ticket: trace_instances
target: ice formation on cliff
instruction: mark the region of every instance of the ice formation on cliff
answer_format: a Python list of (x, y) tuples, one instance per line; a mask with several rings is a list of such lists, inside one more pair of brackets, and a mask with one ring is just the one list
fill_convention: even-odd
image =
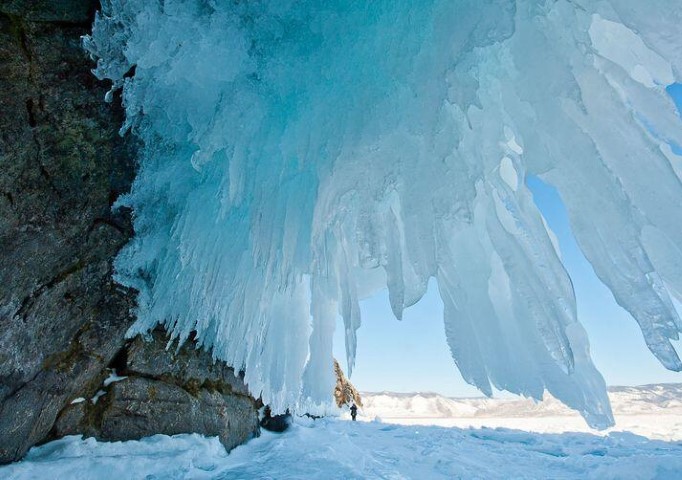
[(160, 321), (182, 342), (193, 329), (215, 355), (244, 370), (249, 387), (275, 408), (324, 409), (333, 392), (332, 335), (337, 315), (343, 316), (348, 362), (352, 367), (360, 318), (358, 300), (387, 286), (394, 315), (421, 299), (430, 277), (436, 278), (445, 309), (446, 336), (455, 361), (465, 379), (487, 393), (494, 387), (541, 399), (545, 388), (601, 428), (613, 421), (603, 380), (592, 364), (586, 334), (578, 322), (572, 285), (524, 181), (532, 173), (556, 187), (565, 203), (577, 241), (599, 277), (640, 324), (648, 346), (666, 367), (680, 371), (682, 364), (670, 342), (682, 328), (669, 295), (682, 299), (682, 158), (673, 153), (682, 142), (681, 122), (665, 90), (682, 73), (682, 4), (677, 0), (527, 0), (329, 1), (106, 0), (85, 46), (98, 60), (97, 75), (123, 88), (128, 127), (144, 141), (140, 170), (131, 193), (118, 202), (134, 208), (136, 237), (117, 258), (118, 280), (140, 290), (139, 320), (131, 333), (146, 331)]

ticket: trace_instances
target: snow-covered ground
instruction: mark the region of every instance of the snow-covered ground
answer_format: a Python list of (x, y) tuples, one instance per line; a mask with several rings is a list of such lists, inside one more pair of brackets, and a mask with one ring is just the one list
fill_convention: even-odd
[[(586, 429), (583, 422), (553, 400), (537, 405), (518, 400), (450, 399), (434, 395), (412, 394), (366, 394), (363, 421), (352, 423), (345, 418), (313, 420), (298, 418), (286, 434), (267, 433), (227, 454), (216, 438), (206, 438), (198, 435), (156, 436), (138, 441), (107, 443), (70, 436), (33, 449), (24, 461), (0, 469), (0, 478), (9, 480), (40, 479), (98, 480), (153, 479), (451, 479), (541, 478), (564, 479), (682, 479), (681, 399), (682, 385), (611, 389), (611, 395), (620, 429), (627, 425), (649, 436), (676, 440), (664, 442), (629, 432), (611, 431), (608, 435), (587, 433), (539, 433), (521, 430), (569, 431)], [(447, 428), (442, 426), (407, 424), (416, 422), (449, 425), (476, 424), (519, 428)], [(383, 413), (383, 422), (370, 419), (379, 412)]]
[(529, 399), (509, 398), (450, 398), (431, 393), (416, 393), (404, 394), (385, 392), (363, 394), (364, 408), (362, 418), (368, 420), (379, 418), (384, 422), (411, 425), (434, 425), (448, 427), (502, 427), (542, 433), (587, 432), (603, 435), (620, 431), (630, 432), (653, 439), (668, 440), (682, 440), (682, 384), (664, 384), (633, 387), (610, 387), (609, 394), (616, 422), (614, 427), (603, 432), (592, 431), (580, 416), (550, 396), (542, 402), (536, 403)]
[(227, 455), (216, 438), (206, 438), (196, 435), (156, 436), (140, 441), (105, 443), (69, 437), (32, 450), (26, 461), (0, 469), (0, 477), (10, 480), (57, 479), (82, 480), (165, 479), (438, 479), (542, 478), (563, 479), (678, 479), (682, 477), (682, 444), (651, 440), (629, 433), (616, 433), (603, 437), (583, 433), (561, 434), (539, 434), (503, 429), (466, 429), (388, 424), (377, 422), (351, 422), (338, 419), (306, 420), (299, 419), (286, 434), (267, 433)]

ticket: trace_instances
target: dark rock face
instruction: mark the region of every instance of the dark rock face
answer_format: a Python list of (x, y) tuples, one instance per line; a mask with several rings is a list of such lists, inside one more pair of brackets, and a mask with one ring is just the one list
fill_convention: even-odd
[(126, 213), (111, 214), (111, 201), (128, 189), (135, 172), (131, 144), (116, 133), (122, 119), (122, 109), (105, 104), (102, 100), (107, 88), (90, 74), (92, 64), (80, 48), (80, 36), (88, 32), (93, 1), (50, 2), (46, 1), (3, 1), (0, 10), (0, 463), (20, 458), (28, 448), (45, 437), (66, 400), (95, 381), (123, 344), (124, 333), (132, 322), (133, 295), (111, 281), (111, 260), (132, 233)]
[[(281, 433), (287, 430), (291, 423), (291, 416), (288, 412), (284, 414), (280, 414), (272, 416), (271, 411), (269, 406), (265, 406), (263, 417), (260, 421), (260, 426), (264, 429), (272, 432)], [(311, 417), (315, 419), (320, 417)]]
[[(124, 116), (119, 103), (107, 104), (102, 101), (108, 86), (91, 75), (92, 63), (80, 47), (80, 37), (89, 32), (93, 14), (99, 3), (94, 0), (9, 0), (0, 2), (0, 464), (19, 459), (32, 446), (62, 431), (54, 425), (61, 410), (60, 425), (94, 425), (66, 418), (92, 414), (86, 403), (75, 409), (68, 405), (76, 396), (90, 398), (99, 389), (110, 365), (125, 345), (124, 335), (133, 321), (134, 293), (112, 282), (112, 259), (133, 234), (128, 212), (111, 212), (111, 203), (129, 188), (135, 173), (135, 141), (117, 135)], [(228, 447), (254, 433), (249, 419), (256, 413), (238, 379), (226, 366), (212, 366), (190, 354), (180, 366), (163, 351), (163, 339), (152, 356), (148, 347), (134, 342), (128, 350), (130, 370), (138, 376), (112, 386), (101, 400), (101, 422), (93, 433), (108, 439), (136, 438), (157, 433), (202, 432), (221, 435)]]
[(89, 25), (90, 21), (99, 5), (99, 1), (87, 0), (3, 0), (3, 4), (0, 8), (0, 11), (5, 14), (21, 18), (31, 22), (58, 22)]
[(79, 433), (110, 441), (137, 439), (157, 433), (172, 435), (191, 432), (218, 437), (228, 450), (259, 434), (256, 402), (249, 394), (241, 377), (222, 362), (215, 363), (207, 352), (194, 349), (192, 344), (182, 347), (177, 354), (165, 350), (166, 335), (161, 331), (155, 331), (150, 339), (145, 340), (139, 337), (129, 344), (118, 357), (126, 359), (118, 363), (118, 374), (128, 376), (123, 380), (99, 387), (103, 393), (94, 405), (90, 399), (67, 407), (60, 415), (52, 432), (55, 437)]

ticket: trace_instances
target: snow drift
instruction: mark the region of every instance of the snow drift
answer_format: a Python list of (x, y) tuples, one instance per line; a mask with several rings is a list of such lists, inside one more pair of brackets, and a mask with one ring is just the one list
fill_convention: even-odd
[(455, 361), (465, 379), (490, 395), (492, 386), (539, 399), (546, 389), (600, 428), (613, 423), (604, 382), (592, 364), (586, 334), (577, 320), (573, 288), (524, 180), (530, 173), (557, 187), (565, 204), (579, 245), (601, 279), (639, 323), (649, 348), (668, 369), (681, 370), (682, 365), (671, 343), (682, 327), (670, 297), (682, 298), (682, 165), (677, 146), (682, 144), (680, 120), (666, 90), (682, 73), (682, 7), (678, 0), (457, 0), (344, 2), (328, 1), (106, 0), (84, 45), (99, 62), (95, 74), (122, 88), (128, 116), (123, 129), (132, 129), (144, 142), (140, 171), (131, 192), (117, 203), (134, 208), (136, 237), (117, 259), (118, 281), (140, 290), (138, 320), (131, 335), (163, 322), (180, 342), (196, 329), (199, 341), (220, 358), (244, 370), (250, 389), (278, 410), (288, 407), (320, 411), (330, 403), (333, 389), (332, 336), (337, 315), (343, 316), (348, 364), (353, 365), (360, 319), (358, 300), (387, 286), (395, 317), (422, 297), (430, 278), (435, 276), (445, 308), (445, 332)]

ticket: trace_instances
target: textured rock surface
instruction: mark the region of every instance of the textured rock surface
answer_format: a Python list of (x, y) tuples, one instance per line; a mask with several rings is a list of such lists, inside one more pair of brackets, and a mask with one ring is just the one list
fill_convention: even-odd
[(164, 349), (166, 339), (163, 332), (157, 331), (146, 341), (138, 337), (119, 354), (116, 365), (118, 374), (128, 376), (123, 380), (97, 388), (105, 392), (94, 405), (90, 399), (67, 407), (60, 416), (53, 432), (54, 437), (80, 433), (100, 439), (113, 441), (135, 439), (158, 433), (170, 435), (193, 432), (218, 437), (228, 450), (259, 434), (256, 402), (248, 393), (241, 377), (222, 362), (215, 363), (207, 352), (194, 349), (191, 344), (183, 347), (177, 354)]
[[(135, 170), (135, 142), (117, 135), (124, 115), (119, 103), (107, 104), (102, 101), (109, 85), (97, 81), (90, 71), (93, 66), (81, 48), (80, 36), (88, 33), (98, 2), (90, 0), (12, 0), (0, 2), (0, 464), (19, 459), (32, 445), (64, 433), (83, 433), (114, 440), (161, 433), (197, 432), (220, 436), (229, 449), (257, 432), (255, 406), (240, 378), (224, 365), (212, 365), (209, 355), (187, 352), (176, 358), (164, 351), (166, 340), (155, 334), (159, 344), (136, 341), (125, 347), (124, 334), (133, 321), (134, 294), (111, 281), (112, 259), (132, 234), (128, 212), (111, 213), (111, 203), (130, 186)], [(131, 379), (110, 385), (96, 406), (88, 400), (100, 389), (111, 363), (127, 365)], [(69, 405), (75, 397), (87, 397), (87, 402)]]
[(0, 5), (0, 463), (17, 459), (32, 445), (44, 438), (67, 400), (93, 382), (98, 383), (103, 370), (123, 344), (123, 336), (131, 321), (132, 295), (111, 281), (111, 259), (132, 234), (126, 214), (111, 214), (111, 201), (128, 188), (134, 172), (132, 145), (116, 133), (122, 117), (121, 108), (101, 102), (107, 87), (90, 74), (91, 63), (80, 48), (80, 36), (87, 33), (96, 1), (8, 1)]
[(90, 21), (99, 5), (99, 2), (91, 0), (3, 0), (0, 11), (5, 14), (17, 17), (30, 22), (50, 22), (55, 23), (60, 22), (74, 24), (82, 24), (89, 25)]

